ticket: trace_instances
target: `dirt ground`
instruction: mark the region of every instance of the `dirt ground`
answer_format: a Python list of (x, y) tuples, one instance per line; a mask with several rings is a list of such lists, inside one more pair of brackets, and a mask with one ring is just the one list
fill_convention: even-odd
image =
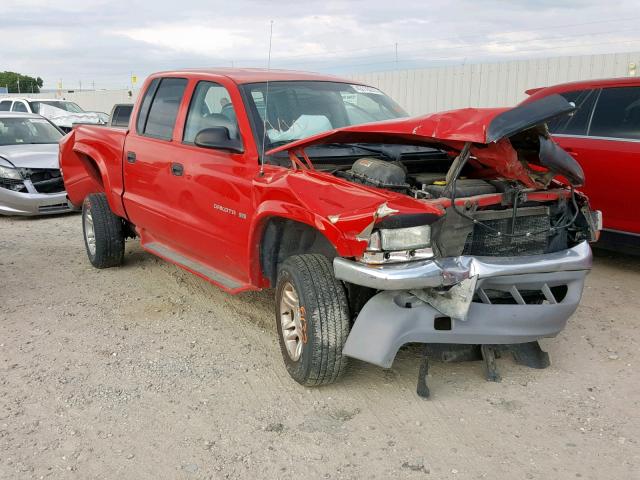
[(90, 266), (83, 247), (79, 214), (39, 219), (0, 219), (0, 479), (123, 479), (350, 478), (553, 479), (640, 479), (640, 377), (636, 371), (640, 364), (640, 259), (599, 252), (580, 307), (561, 336), (542, 342), (553, 363), (546, 371), (517, 366), (510, 358), (499, 359), (503, 383), (485, 382), (479, 361), (459, 364), (433, 363), (430, 373), (431, 401), (415, 396), (418, 362), (415, 348), (403, 348), (391, 371), (356, 362), (340, 384), (311, 390), (290, 381), (282, 363), (274, 327), (272, 291), (230, 296), (198, 278), (143, 252), (136, 241), (128, 241), (124, 267), (99, 271)]

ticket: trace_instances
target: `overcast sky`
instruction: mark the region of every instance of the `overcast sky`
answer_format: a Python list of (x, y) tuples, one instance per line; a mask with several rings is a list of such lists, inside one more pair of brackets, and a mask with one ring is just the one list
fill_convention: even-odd
[(91, 87), (94, 81), (97, 88), (119, 88), (128, 86), (131, 71), (139, 77), (139, 82), (150, 72), (176, 68), (218, 66), (266, 66), (270, 20), (274, 20), (273, 31), (272, 68), (291, 68), (341, 74), (393, 69), (558, 55), (640, 51), (640, 9), (637, 1), (627, 0), (616, 3), (588, 0), (514, 0), (510, 1), (372, 0), (331, 1), (247, 0), (224, 1), (202, 0), (0, 0), (3, 26), (0, 30), (0, 70), (10, 70), (43, 77), (46, 88), (55, 88), (61, 78), (65, 88)]

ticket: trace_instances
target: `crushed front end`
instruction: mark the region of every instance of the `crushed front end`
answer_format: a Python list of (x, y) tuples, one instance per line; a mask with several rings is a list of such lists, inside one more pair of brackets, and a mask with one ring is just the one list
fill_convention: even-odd
[[(549, 363), (536, 341), (559, 334), (578, 306), (592, 258), (589, 242), (597, 240), (602, 221), (600, 213), (590, 210), (587, 199), (574, 189), (583, 184), (582, 168), (548, 136), (546, 120), (572, 112), (573, 106), (560, 97), (551, 98), (513, 109), (468, 109), (391, 123), (366, 125), (337, 130), (306, 143), (352, 141), (351, 146), (375, 153), (376, 149), (388, 158), (360, 158), (347, 168), (333, 170), (334, 175), (368, 189), (381, 189), (398, 194), (380, 203), (362, 229), (352, 236), (364, 245), (359, 256), (334, 258), (334, 275), (345, 283), (350, 297), (355, 320), (344, 349), (344, 354), (389, 369), (400, 346), (410, 343), (476, 346), (486, 362), (487, 378), (496, 380), (495, 356), (502, 348), (512, 348), (517, 361), (541, 368)], [(445, 160), (424, 154), (394, 155), (380, 146), (373, 148), (372, 143), (432, 145), (445, 155)], [(329, 218), (335, 225), (352, 225), (348, 214)], [(426, 363), (421, 372), (422, 392), (426, 391)], [(403, 203), (400, 197), (412, 197), (412, 204)], [(353, 218), (363, 217), (359, 211)]]

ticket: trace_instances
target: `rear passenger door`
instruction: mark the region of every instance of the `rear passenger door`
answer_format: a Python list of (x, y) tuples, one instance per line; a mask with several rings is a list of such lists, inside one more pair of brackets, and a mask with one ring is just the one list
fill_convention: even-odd
[(184, 78), (165, 77), (153, 79), (149, 84), (142, 98), (136, 121), (131, 123), (131, 130), (127, 136), (123, 156), (123, 163), (125, 192), (123, 196), (123, 202), (130, 220), (140, 229), (142, 243), (159, 241), (168, 247), (180, 242), (181, 233), (176, 223), (180, 206), (173, 200), (172, 164), (181, 159), (180, 142), (174, 138), (176, 121), (181, 111), (184, 94), (188, 81)]

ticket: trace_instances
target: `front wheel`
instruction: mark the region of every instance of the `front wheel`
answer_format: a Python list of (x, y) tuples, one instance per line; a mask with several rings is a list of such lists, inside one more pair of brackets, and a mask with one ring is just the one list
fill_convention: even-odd
[(348, 360), (342, 353), (350, 328), (349, 310), (345, 290), (342, 284), (334, 277), (330, 261), (324, 255), (306, 254), (292, 256), (286, 259), (279, 268), (276, 292), (276, 322), (281, 350), (286, 367), (292, 378), (302, 385), (313, 386), (333, 383), (344, 373)]
[(123, 261), (125, 238), (123, 221), (111, 211), (105, 195), (101, 193), (88, 195), (83, 202), (82, 213), (84, 241), (88, 257), (93, 266), (101, 269), (120, 265)]

